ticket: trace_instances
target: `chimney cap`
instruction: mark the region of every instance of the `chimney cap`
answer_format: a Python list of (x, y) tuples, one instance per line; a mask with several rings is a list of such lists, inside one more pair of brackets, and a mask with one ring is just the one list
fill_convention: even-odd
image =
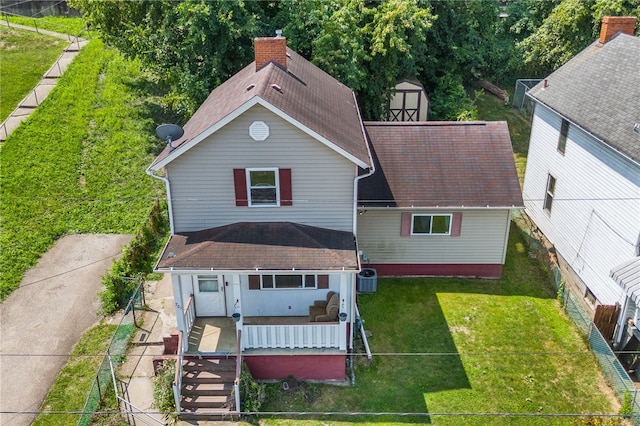
[(276, 29), (275, 32), (277, 38), (281, 38), (283, 33), (283, 30), (281, 29)]

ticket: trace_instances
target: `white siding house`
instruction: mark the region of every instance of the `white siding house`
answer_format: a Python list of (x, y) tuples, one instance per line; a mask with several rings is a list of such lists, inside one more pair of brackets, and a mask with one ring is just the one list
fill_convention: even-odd
[(621, 22), (629, 29), (629, 18), (604, 19), (602, 37), (528, 92), (535, 104), (523, 193), (526, 212), (553, 245), (558, 254), (577, 276), (585, 299), (594, 305), (622, 305), (619, 325), (626, 323), (627, 301), (634, 291), (625, 286), (624, 279), (616, 283), (611, 273), (620, 265), (639, 255), (640, 221), (640, 135), (635, 128), (640, 119), (640, 39), (632, 35), (618, 32), (615, 27)]

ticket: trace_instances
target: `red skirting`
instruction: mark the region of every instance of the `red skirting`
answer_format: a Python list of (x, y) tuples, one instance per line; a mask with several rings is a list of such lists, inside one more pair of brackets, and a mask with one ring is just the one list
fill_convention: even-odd
[(243, 359), (247, 364), (252, 375), (255, 379), (262, 380), (281, 380), (291, 375), (300, 380), (337, 381), (345, 381), (346, 377), (346, 354), (337, 354), (333, 355), (243, 355)]
[(502, 268), (502, 264), (373, 264), (365, 266), (375, 268), (379, 276), (451, 276), (474, 277), (497, 279), (501, 277)]

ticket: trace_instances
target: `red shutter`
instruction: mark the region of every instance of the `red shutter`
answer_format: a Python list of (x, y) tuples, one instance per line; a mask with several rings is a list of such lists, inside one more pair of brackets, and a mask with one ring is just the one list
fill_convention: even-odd
[(248, 206), (248, 201), (246, 181), (246, 174), (245, 169), (234, 169), (233, 172), (234, 177), (235, 195), (236, 206)]
[(292, 190), (291, 173), (291, 169), (279, 169), (280, 200), (280, 206), (292, 206)]
[(411, 234), (412, 220), (412, 213), (408, 212), (404, 212), (401, 216), (401, 236), (410, 236)]
[(249, 275), (249, 289), (252, 290), (259, 290), (260, 288), (260, 276), (258, 275)]
[(462, 212), (457, 212), (452, 214), (451, 235), (453, 237), (459, 237), (461, 233)]
[(317, 278), (317, 288), (320, 289), (328, 289), (329, 287), (329, 276), (327, 275), (318, 275)]

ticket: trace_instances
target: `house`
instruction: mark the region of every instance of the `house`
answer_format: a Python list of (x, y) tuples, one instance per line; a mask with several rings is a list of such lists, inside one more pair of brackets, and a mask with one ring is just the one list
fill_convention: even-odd
[(389, 121), (425, 121), (428, 119), (429, 101), (424, 86), (416, 79), (403, 78), (397, 82), (393, 93), (390, 99), (389, 108)]
[[(626, 318), (638, 318), (640, 289), (632, 285), (633, 269), (628, 265), (635, 265), (635, 274), (640, 273), (638, 259), (640, 241), (640, 39), (633, 35), (636, 22), (635, 17), (604, 17), (602, 24), (600, 38), (530, 90), (528, 94), (535, 104), (523, 193), (527, 214), (555, 248), (557, 255), (573, 277), (586, 305), (594, 311), (600, 306), (622, 306), (617, 325), (627, 324)], [(622, 327), (618, 327), (617, 341), (621, 338)]]
[[(291, 375), (299, 379), (344, 382), (347, 377), (346, 366), (355, 335), (357, 276), (365, 256), (386, 275), (427, 275), (499, 276), (508, 234), (509, 209), (522, 205), (506, 123), (431, 123), (412, 127), (412, 123), (363, 123), (354, 92), (288, 48), (284, 36), (255, 38), (255, 61), (215, 89), (185, 125), (183, 135), (171, 141), (148, 169), (149, 174), (165, 181), (172, 234), (154, 270), (171, 275), (178, 327), (181, 337), (177, 352), (202, 367), (195, 355), (207, 359), (219, 356), (245, 361), (256, 379), (282, 379)], [(234, 318), (238, 347), (224, 354), (190, 350), (189, 342), (201, 318)], [(394, 236), (410, 232), (391, 254), (376, 249), (387, 237), (388, 226)], [(400, 188), (415, 178), (415, 182), (403, 193)]]
[(490, 278), (499, 278), (505, 260), (509, 231), (511, 210), (523, 207), (522, 200), (508, 128), (506, 122), (426, 122), (412, 123), (390, 122), (366, 122), (365, 127), (374, 159), (376, 172), (373, 176), (359, 182), (359, 214), (357, 227), (358, 245), (365, 259), (380, 275), (463, 276)]

